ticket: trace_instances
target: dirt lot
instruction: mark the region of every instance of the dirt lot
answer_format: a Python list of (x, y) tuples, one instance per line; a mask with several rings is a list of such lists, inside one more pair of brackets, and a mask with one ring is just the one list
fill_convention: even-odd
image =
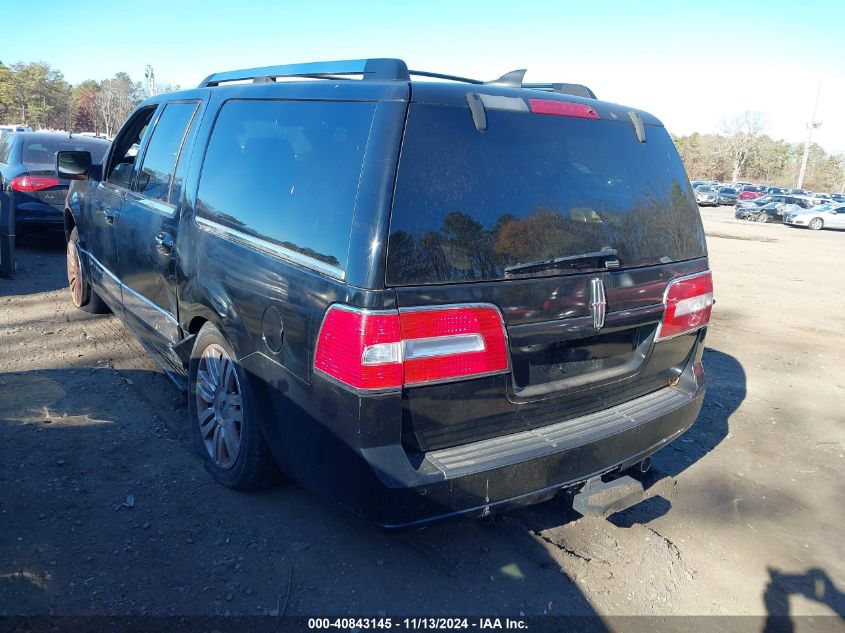
[(414, 532), (385, 533), (290, 483), (256, 494), (243, 494), (215, 486), (189, 448), (184, 399), (114, 317), (92, 317), (74, 309), (64, 289), (64, 245), (45, 239), (21, 250), (17, 279), (0, 281), (0, 614), (333, 614), (388, 615), (491, 614), (845, 614), (845, 348), (845, 268), (841, 264), (845, 235), (733, 221), (731, 209), (703, 210), (718, 296), (705, 359), (710, 387), (701, 417), (688, 434), (657, 456), (646, 502), (606, 520), (578, 518), (560, 498), (528, 510), (473, 521), (457, 521)]

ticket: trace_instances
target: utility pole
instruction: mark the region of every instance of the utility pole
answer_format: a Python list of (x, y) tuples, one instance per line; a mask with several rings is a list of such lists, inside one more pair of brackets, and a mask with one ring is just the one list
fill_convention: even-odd
[(803, 185), (809, 154), (811, 143), (812, 134), (813, 130), (819, 128), (822, 123), (815, 121), (821, 88), (821, 82), (820, 80), (812, 116), (810, 122), (807, 124), (808, 132), (801, 165), (796, 185), (796, 189), (801, 189)]
[(155, 96), (155, 79), (154, 70), (151, 65), (147, 65), (145, 69), (145, 76), (147, 84), (147, 88), (148, 96)]

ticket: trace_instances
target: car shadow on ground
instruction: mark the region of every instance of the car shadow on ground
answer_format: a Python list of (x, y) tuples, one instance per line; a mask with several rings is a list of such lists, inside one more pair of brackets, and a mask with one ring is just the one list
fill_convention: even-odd
[(746, 374), (740, 362), (733, 356), (712, 348), (706, 348), (703, 355), (703, 361), (708, 386), (701, 412), (693, 426), (680, 438), (654, 456), (651, 481), (655, 481), (666, 476), (675, 477), (700, 460), (718, 446), (729, 434), (729, 419), (745, 399), (747, 394)]
[[(644, 474), (634, 472), (630, 473), (642, 482), (647, 495), (642, 502), (608, 517), (609, 521), (618, 527), (628, 528), (638, 524), (647, 524), (671, 511), (671, 502), (660, 494), (664, 484), (673, 480), (688, 468), (702, 459), (713, 450), (729, 435), (729, 419), (746, 397), (746, 376), (741, 364), (737, 359), (718, 350), (706, 348), (703, 357), (708, 386), (701, 412), (697, 420), (687, 432), (654, 455), (651, 470)], [(562, 492), (552, 500), (542, 505), (542, 511), (525, 511), (539, 529), (548, 529), (579, 519), (580, 515), (572, 509), (572, 492)]]
[(172, 431), (185, 426), (184, 406), (177, 406), (178, 391), (157, 371), (78, 367), (0, 373), (0, 444), (16, 447), (16, 458), (0, 461), (0, 552), (0, 602), (8, 614), (139, 613), (213, 615), (273, 614), (282, 601), (288, 614), (388, 615), (596, 615), (593, 606), (536, 535), (515, 522), (497, 518), (485, 521), (455, 520), (420, 530), (385, 532), (326, 499), (289, 483), (248, 495), (216, 485), (204, 471), (186, 433)]

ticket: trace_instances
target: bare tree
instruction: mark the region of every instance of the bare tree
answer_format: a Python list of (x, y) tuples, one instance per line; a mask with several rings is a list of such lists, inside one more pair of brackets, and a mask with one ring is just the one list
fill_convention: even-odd
[(113, 136), (140, 100), (141, 88), (139, 84), (134, 84), (126, 73), (118, 73), (112, 78), (100, 82), (94, 101), (95, 113), (97, 125), (108, 136)]
[(764, 118), (761, 112), (746, 111), (729, 121), (723, 122), (722, 127), (727, 137), (727, 142), (723, 149), (731, 163), (732, 181), (738, 181), (745, 167), (756, 157), (759, 152), (760, 137), (764, 127)]

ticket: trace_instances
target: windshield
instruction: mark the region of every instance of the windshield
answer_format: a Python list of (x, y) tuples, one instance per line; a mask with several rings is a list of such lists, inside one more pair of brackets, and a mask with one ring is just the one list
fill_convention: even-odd
[(716, 191), (714, 187), (710, 186), (700, 186), (696, 188), (698, 192), (710, 193), (714, 193)]
[[(394, 198), (388, 249), (387, 280), (390, 285), (502, 279), (507, 268), (521, 264), (616, 249), (621, 268), (698, 258), (706, 254), (704, 235), (697, 206), (673, 143), (664, 127), (646, 126), (647, 142), (640, 143), (629, 121), (599, 121), (487, 109), (487, 132), (478, 132), (467, 108), (422, 104), (411, 104)], [(561, 274), (554, 269), (535, 274)]]

